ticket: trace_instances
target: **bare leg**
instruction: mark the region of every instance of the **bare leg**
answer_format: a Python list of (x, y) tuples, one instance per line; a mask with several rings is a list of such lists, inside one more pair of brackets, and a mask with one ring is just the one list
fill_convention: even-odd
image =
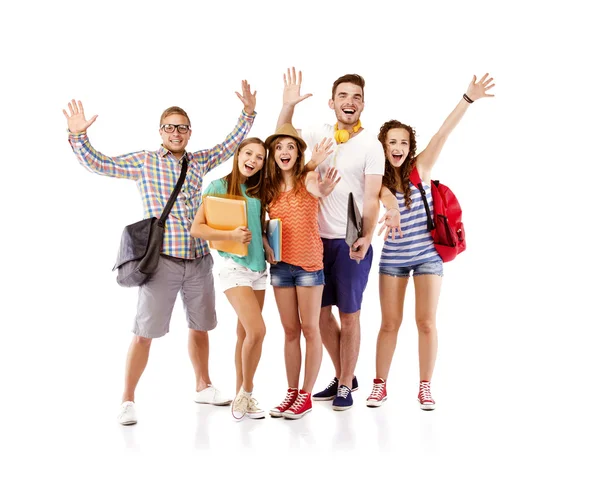
[(265, 290), (253, 291), (251, 287), (241, 286), (225, 290), (225, 294), (236, 312), (245, 332), (245, 337), (242, 344), (241, 351), (242, 383), (243, 389), (248, 392), (252, 392), (253, 388), (253, 380), (260, 358), (262, 350), (262, 345), (266, 331), (266, 328), (261, 313)]
[(352, 381), (358, 357), (360, 345), (360, 310), (354, 313), (346, 313), (340, 312), (341, 327), (340, 346), (340, 352), (341, 372), (339, 380), (340, 384), (352, 389)]
[(274, 287), (274, 292), (284, 332), (284, 355), (288, 387), (297, 389), (299, 385), (301, 362), (302, 357), (301, 352), (300, 337), (301, 331), (300, 320), (298, 312), (298, 304), (295, 287)]
[(406, 291), (408, 284), (408, 278), (385, 275), (379, 274), (379, 288), (382, 319), (381, 327), (378, 336), (376, 354), (376, 377), (387, 380), (397, 341), (398, 333), (403, 317), (403, 307)]
[(208, 332), (189, 329), (188, 346), (188, 351), (194, 370), (196, 378), (196, 391), (200, 391), (208, 387), (211, 383), (208, 370), (209, 354), (209, 341)]
[(134, 336), (130, 345), (127, 356), (126, 362), (125, 383), (125, 387), (122, 398), (122, 402), (135, 400), (135, 390), (148, 361), (149, 353), (152, 339), (138, 336)]
[(332, 312), (332, 306), (321, 307), (319, 323), (322, 341), (331, 359), (335, 369), (336, 377), (340, 378), (341, 372), (340, 349), (340, 339), (341, 333), (340, 328)]
[(323, 289), (323, 286), (314, 286), (310, 287), (296, 287), (297, 294), (302, 324), (302, 331), (304, 335), (306, 344), (306, 349), (303, 390), (311, 394), (322, 362), (323, 347), (319, 327), (320, 307)]
[(239, 391), (242, 385), (243, 380), (242, 363), (242, 349), (246, 333), (242, 324), (238, 318), (237, 323), (237, 338), (235, 350), (235, 357), (236, 379), (236, 396)]
[(438, 340), (437, 340), (436, 317), (437, 307), (441, 290), (442, 277), (435, 275), (421, 275), (414, 277), (416, 308), (416, 321), (418, 330), (419, 342), (419, 358), (420, 380), (430, 381), (433, 373), (437, 354)]

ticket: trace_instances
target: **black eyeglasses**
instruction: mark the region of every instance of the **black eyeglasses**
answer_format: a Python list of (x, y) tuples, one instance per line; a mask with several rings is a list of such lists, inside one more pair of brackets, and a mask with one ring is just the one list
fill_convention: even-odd
[(167, 133), (173, 133), (176, 128), (178, 132), (182, 134), (188, 133), (190, 127), (189, 125), (181, 124), (177, 125), (171, 124), (165, 124), (160, 126), (160, 128), (164, 130)]

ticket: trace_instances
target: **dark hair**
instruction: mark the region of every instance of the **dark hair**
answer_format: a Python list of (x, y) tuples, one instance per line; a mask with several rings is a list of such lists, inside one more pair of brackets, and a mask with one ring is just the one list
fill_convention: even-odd
[(337, 79), (333, 84), (332, 91), (332, 98), (334, 100), (337, 87), (342, 83), (351, 83), (360, 87), (362, 91), (363, 100), (364, 102), (364, 91), (365, 81), (363, 77), (357, 74), (346, 74)]
[(270, 204), (274, 202), (280, 194), (281, 190), (280, 188), (283, 181), (282, 171), (275, 161), (275, 149), (279, 141), (283, 138), (289, 138), (293, 139), (298, 151), (298, 157), (294, 166), (292, 169), (293, 173), (293, 190), (297, 191), (304, 182), (306, 174), (304, 162), (304, 152), (299, 142), (294, 137), (287, 135), (281, 135), (271, 141), (268, 148), (267, 167), (267, 171), (263, 188), (263, 192), (262, 201), (264, 206), (268, 210)]
[(191, 122), (188, 115), (187, 114), (182, 108), (175, 106), (173, 106), (168, 108), (163, 112), (161, 116), (159, 125), (162, 125), (165, 118), (170, 115), (175, 114), (181, 115), (185, 117), (188, 121), (188, 123), (191, 127)]
[(391, 129), (405, 129), (409, 135), (409, 152), (405, 160), (399, 168), (394, 167), (387, 158), (386, 154), (385, 169), (382, 184), (389, 189), (395, 195), (398, 190), (403, 191), (406, 208), (410, 208), (412, 201), (410, 195), (411, 192), (409, 184), (409, 180), (410, 174), (416, 163), (416, 131), (410, 126), (402, 123), (396, 120), (391, 120), (386, 122), (381, 126), (378, 138), (383, 147), (385, 154), (386, 152), (386, 141), (388, 133)]

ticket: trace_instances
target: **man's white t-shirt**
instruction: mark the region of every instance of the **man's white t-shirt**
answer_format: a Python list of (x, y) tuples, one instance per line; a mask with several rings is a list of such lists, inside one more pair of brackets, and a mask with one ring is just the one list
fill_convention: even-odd
[[(341, 180), (331, 194), (321, 200), (318, 218), (320, 236), (329, 239), (345, 238), (347, 221), (349, 192), (352, 192), (362, 215), (364, 211), (365, 175), (384, 175), (385, 159), (383, 148), (376, 136), (363, 129), (346, 143), (337, 145), (334, 139), (334, 152), (316, 168), (323, 178), (328, 168), (333, 165), (338, 171)], [(325, 124), (315, 128), (302, 131), (302, 137), (311, 150), (325, 138), (334, 138), (334, 129), (332, 125)]]

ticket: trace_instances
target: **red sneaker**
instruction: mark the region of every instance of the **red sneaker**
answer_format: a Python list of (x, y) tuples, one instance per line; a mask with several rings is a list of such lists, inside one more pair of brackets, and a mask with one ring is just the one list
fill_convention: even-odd
[(421, 410), (435, 410), (435, 402), (431, 396), (430, 385), (430, 381), (421, 381), (419, 389), (418, 398), (420, 405)]
[(281, 404), (271, 409), (268, 413), (273, 417), (282, 417), (283, 413), (290, 408), (296, 399), (298, 395), (298, 389), (288, 388), (286, 396)]
[(287, 419), (299, 419), (312, 410), (312, 402), (310, 394), (303, 390), (300, 390), (294, 403), (283, 413), (283, 417)]
[(366, 402), (367, 407), (380, 407), (387, 399), (386, 383), (382, 378), (377, 378), (373, 380), (373, 388), (371, 393)]

